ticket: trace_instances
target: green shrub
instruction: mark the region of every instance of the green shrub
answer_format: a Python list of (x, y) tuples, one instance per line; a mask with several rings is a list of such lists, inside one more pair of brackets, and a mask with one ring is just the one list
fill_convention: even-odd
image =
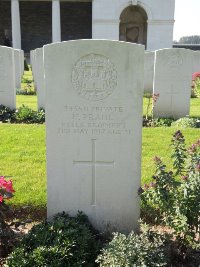
[(23, 77), (21, 81), (24, 85), (23, 88), (17, 88), (16, 93), (18, 95), (36, 95), (36, 92), (34, 88), (33, 79), (28, 78), (24, 77)]
[(12, 110), (7, 107), (0, 105), (0, 122), (22, 123), (44, 123), (45, 121), (45, 111), (42, 109), (35, 111), (28, 107), (23, 105), (20, 108), (16, 110)]
[(157, 118), (155, 119), (151, 117), (144, 117), (143, 120), (143, 126), (146, 127), (162, 127), (162, 126), (166, 127), (170, 127), (174, 121), (174, 119), (172, 118)]
[(139, 192), (141, 196), (143, 208), (145, 213), (150, 215), (154, 214), (155, 223), (157, 223), (157, 215), (159, 215), (163, 224), (171, 228), (179, 244), (180, 251), (186, 253), (188, 246), (196, 247), (200, 246), (196, 238), (200, 233), (200, 153), (200, 139), (188, 149), (186, 149), (184, 137), (180, 131), (177, 131), (173, 136), (171, 145), (173, 149), (172, 156), (171, 155), (174, 170), (167, 170), (166, 166), (158, 156), (154, 158), (156, 169), (155, 175), (153, 177), (154, 181), (148, 185), (144, 185), (144, 187), (139, 189)]
[(150, 266), (148, 267), (162, 266), (166, 266), (167, 262), (164, 253), (164, 237), (150, 231), (148, 231), (136, 236), (135, 232), (131, 232), (128, 236), (119, 233), (115, 233), (112, 241), (108, 244), (106, 248), (102, 250), (102, 254), (97, 258), (96, 262), (100, 264), (100, 267), (124, 267), (139, 266), (143, 267)]
[(94, 263), (100, 248), (100, 244), (97, 240), (93, 229), (89, 223), (87, 217), (81, 213), (80, 213), (74, 218), (68, 216), (68, 215), (64, 213), (58, 215), (50, 222), (43, 223), (34, 227), (22, 240), (19, 247), (15, 249), (11, 255), (8, 258), (5, 266), (14, 267), (36, 266), (39, 267), (49, 266), (54, 267), (85, 267), (95, 266)]
[(16, 94), (17, 95), (36, 95), (36, 91), (33, 89), (31, 88), (33, 87), (27, 86), (23, 89), (18, 89), (17, 87)]
[(171, 124), (173, 125), (171, 126), (175, 126), (179, 128), (200, 128), (200, 117), (199, 119), (197, 118), (190, 118), (184, 117), (186, 118), (181, 118)]
[(15, 122), (20, 123), (43, 123), (45, 120), (45, 115), (44, 110), (35, 111), (30, 108), (26, 106), (22, 105), (17, 111), (16, 109), (15, 118)]

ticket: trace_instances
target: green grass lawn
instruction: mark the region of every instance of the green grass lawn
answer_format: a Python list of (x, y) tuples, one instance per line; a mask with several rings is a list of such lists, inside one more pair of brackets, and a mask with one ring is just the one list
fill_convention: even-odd
[(193, 117), (200, 117), (200, 98), (191, 98), (190, 112), (190, 116)]
[(17, 95), (16, 97), (16, 101), (17, 103), (16, 104), (17, 108), (21, 107), (23, 105), (27, 106), (34, 110), (37, 110), (37, 96), (35, 95)]
[[(31, 109), (36, 110), (37, 110), (37, 96), (35, 95), (17, 95), (16, 98), (16, 104), (17, 108), (21, 107), (22, 105), (29, 106)], [(21, 89), (24, 90), (28, 88), (29, 88), (28, 90), (34, 91), (34, 86), (32, 74), (31, 70), (27, 71), (25, 71), (23, 76), (21, 85)], [(27, 83), (28, 80), (31, 83)]]
[(14, 184), (16, 192), (15, 197), (11, 202), (17, 205), (27, 205), (31, 204), (37, 206), (39, 205), (42, 206), (46, 204), (46, 170), (45, 147), (45, 125), (30, 125), (22, 124), (18, 125), (12, 124), (1, 124), (0, 127), (0, 175), (12, 177)]
[[(5, 124), (0, 124), (0, 175), (8, 176), (12, 177), (16, 191), (15, 196), (10, 202), (16, 205), (25, 205), (42, 206), (46, 205), (46, 170), (45, 147), (45, 125)], [(170, 166), (170, 146), (171, 135), (175, 132), (176, 128), (166, 128), (143, 128), (142, 161), (142, 182), (143, 184), (150, 181), (153, 174), (154, 167), (152, 159), (155, 155), (161, 156), (166, 164)], [(185, 129), (183, 132), (187, 140), (187, 144), (191, 144), (195, 141), (200, 138), (200, 129)]]
[[(200, 117), (200, 98), (191, 98), (190, 103), (190, 116), (193, 117)], [(143, 99), (143, 115), (146, 115), (147, 113), (148, 99), (149, 98), (145, 97)], [(151, 106), (152, 106), (151, 104), (149, 110), (148, 114), (150, 115), (150, 114), (152, 110)]]

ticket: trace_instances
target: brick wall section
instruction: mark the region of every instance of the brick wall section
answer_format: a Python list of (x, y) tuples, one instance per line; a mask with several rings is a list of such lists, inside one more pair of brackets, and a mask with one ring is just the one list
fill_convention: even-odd
[[(51, 43), (52, 37), (52, 5), (51, 1), (40, 1), (32, 2), (20, 1), (21, 32), (22, 38), (22, 48), (26, 53), (33, 49), (41, 47), (46, 44)], [(92, 38), (92, 3), (82, 2), (61, 2), (61, 19), (62, 41), (77, 39), (88, 39)], [(0, 0), (0, 45), (2, 45), (4, 40), (4, 30), (7, 29), (11, 31), (11, 11), (10, 2), (5, 2)]]
[(92, 3), (86, 3), (88, 2), (83, 3), (77, 2), (72, 3), (68, 2), (62, 2), (60, 3), (61, 7), (61, 21), (62, 29), (61, 27), (62, 37), (62, 41), (72, 40), (79, 39), (91, 39), (92, 37)]
[(20, 1), (20, 9), (21, 27), (22, 45), (22, 49), (26, 52), (28, 52), (33, 49), (41, 47), (46, 44), (51, 42), (51, 30), (52, 25), (51, 18), (51, 2), (46, 1), (42, 2), (28, 2)]
[(4, 30), (6, 29), (10, 31), (11, 33), (11, 6), (10, 2), (4, 2), (0, 0), (0, 45), (3, 45), (4, 39)]

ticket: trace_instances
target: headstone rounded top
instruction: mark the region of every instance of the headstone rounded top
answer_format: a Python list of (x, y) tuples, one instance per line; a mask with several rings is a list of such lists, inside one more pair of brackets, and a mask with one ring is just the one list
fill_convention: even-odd
[(104, 99), (111, 95), (115, 89), (117, 85), (117, 73), (116, 69), (114, 65), (110, 59), (103, 55), (97, 54), (89, 54), (80, 58), (75, 64), (72, 70), (72, 83), (75, 90), (81, 97), (91, 101), (96, 101)]

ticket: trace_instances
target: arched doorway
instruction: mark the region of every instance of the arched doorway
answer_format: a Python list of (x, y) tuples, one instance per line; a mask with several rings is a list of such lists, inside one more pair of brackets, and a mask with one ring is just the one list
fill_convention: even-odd
[(147, 40), (147, 22), (148, 18), (146, 13), (144, 9), (139, 6), (129, 6), (122, 11), (120, 18), (119, 40), (124, 41), (142, 44), (146, 46)]

